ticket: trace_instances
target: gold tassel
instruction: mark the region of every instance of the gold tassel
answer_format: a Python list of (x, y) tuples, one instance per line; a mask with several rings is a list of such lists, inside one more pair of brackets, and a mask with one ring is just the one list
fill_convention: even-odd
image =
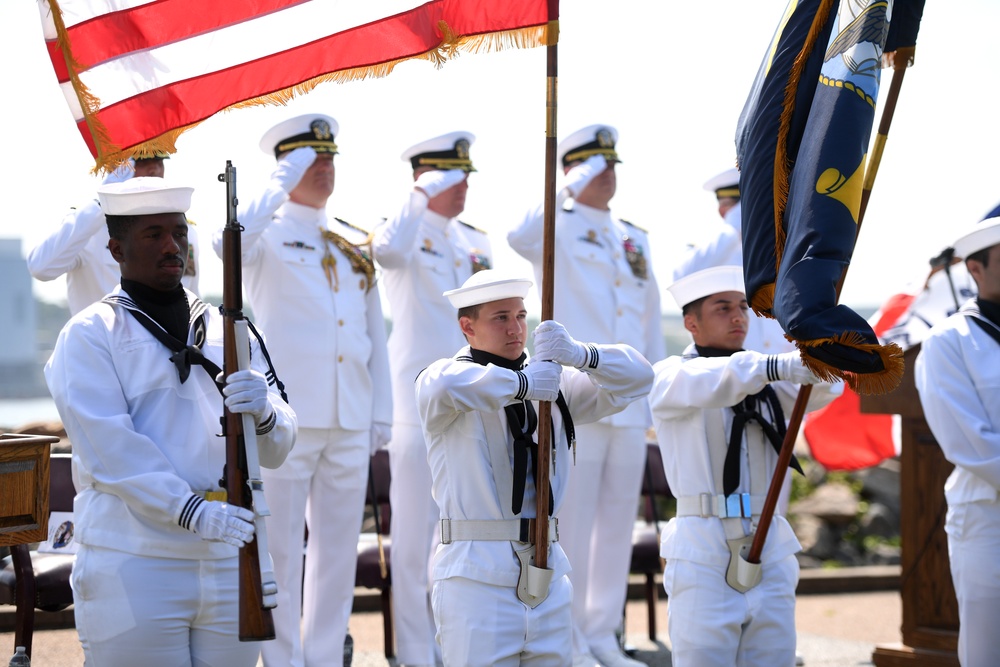
[(774, 319), (771, 309), (773, 307), (773, 303), (775, 288), (775, 283), (769, 283), (759, 288), (752, 296), (749, 304), (754, 313), (759, 316)]
[(884, 369), (876, 373), (855, 373), (843, 370), (825, 363), (807, 354), (802, 354), (802, 362), (822, 381), (833, 382), (844, 380), (852, 390), (863, 395), (884, 394), (893, 390), (900, 384), (904, 371), (903, 351), (896, 343), (885, 345), (866, 343), (860, 333), (851, 331), (832, 337), (804, 341), (800, 340), (794, 341), (800, 352), (805, 348), (820, 346), (827, 343), (839, 344), (857, 349), (864, 352), (877, 354), (882, 361)]

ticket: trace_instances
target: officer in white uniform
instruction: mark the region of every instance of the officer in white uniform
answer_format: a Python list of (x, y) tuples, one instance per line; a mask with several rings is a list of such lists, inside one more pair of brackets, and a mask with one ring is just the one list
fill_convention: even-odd
[(400, 212), (374, 230), (373, 255), (380, 265), (394, 325), (388, 339), (393, 397), (393, 437), (389, 446), (392, 483), (390, 487), (393, 583), (392, 590), (396, 637), (397, 659), (401, 665), (417, 666), (435, 664), (435, 631), (429, 596), (428, 565), (433, 551), (438, 512), (432, 496), (426, 448), (416, 408), (414, 384), (417, 374), (435, 360), (452, 355), (464, 342), (455, 321), (455, 310), (442, 292), (459, 287), (475, 272), (492, 267), (492, 250), (486, 233), (456, 218), (464, 210), (469, 173), (475, 171), (468, 151), (475, 137), (467, 132), (453, 132), (412, 145), (401, 156), (412, 167), (415, 184)]
[(959, 607), (958, 655), (960, 664), (969, 666), (994, 664), (1000, 651), (1000, 639), (991, 620), (1000, 610), (1000, 568), (996, 557), (1000, 544), (1000, 345), (1000, 216), (1000, 209), (961, 236), (954, 244), (955, 256), (962, 257), (979, 290), (978, 297), (966, 301), (959, 311), (935, 325), (924, 340), (915, 367), (915, 379), (926, 419), (947, 460), (956, 466), (944, 486), (948, 507), (945, 526), (953, 582)]
[[(75, 497), (75, 539), (80, 545), (72, 575), (76, 626), (88, 665), (165, 667), (190, 664), (254, 667), (261, 645), (238, 641), (238, 549), (254, 536), (253, 513), (205, 496), (217, 489), (226, 459), (225, 440), (217, 435), (224, 402), (234, 412), (253, 415), (262, 466), (278, 467), (291, 449), (295, 436), (295, 416), (274, 387), (257, 339), (251, 338), (251, 369), (229, 374), (222, 398), (215, 380), (223, 359), (222, 316), (180, 285), (187, 253), (185, 212), (190, 204), (192, 188), (171, 185), (162, 178), (143, 177), (101, 187), (98, 194), (110, 231), (110, 253), (120, 267), (120, 287), (72, 318), (62, 330), (44, 375), (73, 445), (73, 476), (80, 493)], [(153, 331), (188, 346), (178, 359)], [(187, 364), (203, 356), (209, 361), (200, 368)]]
[[(795, 592), (799, 568), (794, 555), (801, 547), (781, 511), (774, 513), (761, 556), (760, 580), (729, 576), (728, 569), (741, 545), (748, 548), (775, 468), (789, 415), (801, 383), (817, 383), (796, 352), (773, 355), (741, 350), (749, 321), (741, 268), (729, 266), (706, 269), (682, 278), (668, 288), (683, 310), (685, 326), (695, 342), (680, 356), (672, 356), (654, 365), (655, 379), (649, 399), (667, 481), (677, 500), (677, 513), (662, 532), (661, 555), (666, 561), (663, 584), (670, 601), (669, 633), (674, 667), (775, 667), (795, 664)], [(808, 409), (820, 407), (834, 398), (842, 385), (815, 384)]]
[[(28, 252), (27, 261), (29, 271), (34, 278), (41, 281), (51, 281), (65, 274), (67, 278), (67, 298), (70, 314), (74, 315), (112, 291), (121, 277), (118, 265), (108, 250), (108, 236), (105, 215), (96, 197), (79, 209), (73, 209), (50, 235)], [(164, 177), (164, 160), (170, 157), (164, 153), (131, 161), (103, 179), (105, 185), (135, 177)], [(199, 295), (197, 247), (197, 238), (193, 222), (188, 220), (188, 241), (189, 255), (183, 279), (184, 286)]]
[[(554, 318), (578, 335), (595, 342), (630, 344), (653, 363), (665, 355), (665, 346), (661, 328), (660, 300), (647, 233), (643, 229), (612, 216), (609, 205), (616, 191), (617, 131), (608, 125), (590, 125), (561, 140), (556, 153), (566, 173), (556, 219), (555, 252)], [(595, 665), (597, 660), (609, 667), (640, 665), (621, 653), (615, 633), (621, 624), (630, 562), (632, 530), (636, 514), (646, 450), (646, 431), (650, 423), (647, 405), (638, 401), (620, 413), (577, 430), (581, 446), (562, 517), (560, 540), (573, 565), (574, 609), (574, 659), (577, 665)], [(510, 246), (533, 264), (540, 285), (542, 266), (542, 207), (537, 208), (507, 235)]]
[(574, 341), (560, 323), (543, 321), (534, 332), (535, 358), (524, 366), (527, 329), (523, 299), (532, 283), (483, 270), (447, 295), (459, 313), (459, 325), (468, 342), (454, 357), (436, 361), (418, 376), (416, 388), (417, 403), (426, 439), (435, 499), (441, 511), (441, 543), (433, 560), (433, 608), (445, 667), (469, 667), (501, 665), (564, 665), (571, 659), (570, 565), (559, 544), (556, 517), (550, 520), (547, 569), (534, 568), (530, 536), (536, 511), (534, 472), (536, 430), (547, 426), (538, 424), (535, 400), (553, 401), (550, 462), (551, 508), (556, 516), (563, 504), (568, 478), (579, 471), (571, 469), (573, 427), (619, 411), (647, 395), (653, 374), (648, 362), (631, 346), (584, 344)]
[[(741, 228), (742, 230), (739, 182), (739, 171), (735, 168), (729, 168), (708, 180), (703, 187), (715, 195), (721, 222), (715, 222), (701, 234), (702, 241), (688, 248), (673, 272), (674, 280), (707, 268), (732, 265), (743, 267)], [(794, 345), (785, 338), (784, 332), (776, 320), (758, 316), (751, 311), (749, 315), (752, 321), (743, 347), (770, 354), (776, 354), (795, 350)]]
[[(333, 191), (337, 122), (325, 114), (306, 114), (283, 121), (265, 132), (259, 147), (278, 161), (265, 191), (240, 208), (245, 285), (250, 305), (268, 336), (269, 349), (300, 422), (296, 449), (280, 469), (264, 472), (271, 509), (272, 550), (279, 589), (275, 620), (277, 640), (265, 643), (262, 652), (267, 667), (327, 666), (340, 663), (353, 599), (356, 565), (356, 537), (361, 529), (370, 454), (390, 440), (392, 407), (384, 321), (366, 232), (336, 218), (327, 218), (326, 203)], [(306, 523), (309, 530), (304, 583), (301, 545)], [(221, 231), (215, 236), (215, 251), (221, 254)]]

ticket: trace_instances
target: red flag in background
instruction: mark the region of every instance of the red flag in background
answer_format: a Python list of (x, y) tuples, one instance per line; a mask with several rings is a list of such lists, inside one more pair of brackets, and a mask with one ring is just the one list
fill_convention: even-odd
[[(898, 429), (895, 425), (897, 418), (892, 415), (860, 413), (860, 396), (846, 385), (843, 395), (824, 407), (806, 416), (803, 432), (813, 458), (828, 470), (856, 470), (873, 466), (899, 453)], [(951, 265), (948, 272), (935, 265), (920, 291), (915, 294), (901, 293), (892, 296), (869, 321), (880, 341), (897, 343), (904, 350), (920, 343), (933, 325), (954, 313), (962, 303), (975, 294), (975, 284), (962, 263)]]
[(387, 75), (403, 59), (423, 58), (439, 64), (460, 51), (480, 51), (554, 44), (557, 38), (557, 0), (245, 0), (229, 2), (191, 0), (37, 0), (51, 62), (78, 127), (100, 169), (121, 162), (131, 156), (174, 151), (174, 141), (185, 130), (224, 109), (253, 104), (279, 104), (326, 81), (343, 81)]

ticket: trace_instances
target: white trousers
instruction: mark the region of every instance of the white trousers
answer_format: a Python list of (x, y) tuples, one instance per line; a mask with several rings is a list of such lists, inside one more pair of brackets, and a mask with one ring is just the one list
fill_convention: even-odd
[[(276, 470), (262, 469), (266, 498), (272, 514), (267, 522), (269, 543), (278, 586), (278, 606), (273, 610), (277, 639), (263, 643), (262, 653), (266, 667), (327, 667), (343, 663), (343, 647), (353, 602), (357, 557), (357, 543), (362, 523), (370, 456), (370, 434), (366, 431), (345, 431), (337, 429), (299, 429), (295, 445), (285, 462)], [(302, 546), (305, 526), (308, 521), (309, 533), (303, 580)]]
[(1000, 562), (996, 559), (1000, 549), (1000, 501), (956, 504), (948, 509), (946, 524), (951, 572), (957, 599), (960, 622), (958, 644), (958, 657), (962, 667), (985, 667), (995, 665), (1000, 654), (1000, 635), (997, 631), (996, 620), (1000, 615)]
[(437, 545), (436, 529), (440, 513), (431, 493), (431, 478), (423, 432), (419, 426), (394, 423), (392, 439), (389, 448), (391, 473), (390, 500), (392, 509), (391, 518), (392, 600), (396, 642), (396, 656), (399, 664), (430, 665), (436, 662), (435, 626), (430, 603), (429, 569), (432, 555)]
[(75, 620), (87, 667), (252, 667), (256, 664), (261, 643), (238, 641), (238, 562), (236, 557), (218, 560), (146, 557), (108, 549), (81, 545), (71, 575)]
[(745, 593), (739, 593), (725, 582), (725, 566), (716, 566), (675, 559), (668, 561), (664, 574), (664, 587), (668, 596), (668, 630), (671, 643), (671, 658), (673, 667), (792, 667), (795, 663), (795, 589), (798, 581), (799, 567), (794, 554), (779, 561), (762, 565), (762, 582)]
[[(574, 655), (582, 655), (596, 648), (608, 651), (617, 649), (616, 631), (621, 625), (626, 597), (631, 555), (632, 530), (637, 516), (646, 450), (645, 429), (638, 427), (617, 427), (600, 423), (576, 426), (577, 446), (576, 467), (569, 474), (566, 495), (559, 511), (560, 543), (572, 566), (570, 577), (573, 588)], [(557, 454), (572, 456), (569, 451)]]
[(458, 577), (433, 582), (432, 602), (444, 667), (564, 667), (571, 664), (570, 604), (572, 589), (568, 577), (564, 576), (551, 582), (549, 596), (533, 610), (518, 600), (514, 588), (497, 586)]

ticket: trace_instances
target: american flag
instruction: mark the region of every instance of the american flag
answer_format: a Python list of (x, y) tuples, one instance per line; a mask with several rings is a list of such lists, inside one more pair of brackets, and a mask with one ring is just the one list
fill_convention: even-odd
[(134, 155), (174, 151), (174, 142), (181, 133), (222, 110), (252, 104), (279, 104), (326, 81), (340, 82), (387, 75), (399, 61), (422, 57), (439, 65), (460, 51), (481, 51), (552, 44), (557, 38), (557, 0), (316, 0), (243, 0), (237, 3), (200, 0), (37, 0), (50, 60), (80, 132), (100, 168), (110, 167)]

